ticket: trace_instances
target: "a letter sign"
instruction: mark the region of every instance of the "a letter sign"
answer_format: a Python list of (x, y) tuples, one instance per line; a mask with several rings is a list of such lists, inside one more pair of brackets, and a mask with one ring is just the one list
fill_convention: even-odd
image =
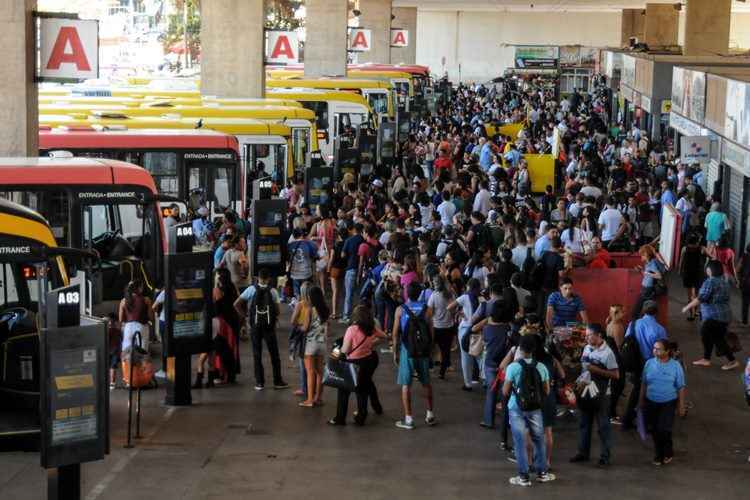
[(40, 62), (37, 76), (38, 80), (64, 81), (75, 81), (98, 78), (99, 60), (99, 29), (97, 20), (82, 20), (71, 14), (37, 13), (39, 21), (39, 38)]
[(269, 30), (267, 33), (266, 56), (266, 62), (273, 64), (289, 64), (299, 62), (299, 42), (297, 33), (293, 31), (279, 31)]
[(407, 47), (409, 44), (409, 34), (408, 30), (397, 28), (391, 28), (391, 47)]
[(371, 30), (358, 28), (354, 28), (350, 30), (349, 43), (349, 50), (355, 52), (366, 52), (371, 50)]

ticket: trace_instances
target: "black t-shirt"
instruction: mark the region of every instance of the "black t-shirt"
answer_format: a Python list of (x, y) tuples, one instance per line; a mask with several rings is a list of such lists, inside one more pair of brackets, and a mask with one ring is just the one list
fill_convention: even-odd
[(544, 271), (544, 276), (542, 282), (542, 286), (547, 289), (556, 290), (559, 286), (559, 272), (564, 269), (564, 261), (562, 256), (558, 253), (554, 251), (545, 251), (541, 257), (541, 261)]

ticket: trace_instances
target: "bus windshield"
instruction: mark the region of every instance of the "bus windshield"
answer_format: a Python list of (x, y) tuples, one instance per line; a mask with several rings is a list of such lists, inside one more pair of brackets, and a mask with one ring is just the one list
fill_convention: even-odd
[(243, 147), (247, 185), (246, 187), (248, 195), (252, 195), (252, 181), (257, 178), (266, 177), (270, 176), (272, 180), (280, 189), (286, 184), (287, 176), (286, 168), (287, 166), (287, 144), (245, 144)]
[(371, 92), (367, 94), (367, 98), (370, 105), (374, 112), (378, 114), (388, 114), (388, 93), (377, 93)]
[(329, 106), (327, 101), (300, 101), (303, 107), (314, 112), (316, 117), (316, 126), (318, 130), (328, 130), (329, 125), (328, 121), (329, 117)]

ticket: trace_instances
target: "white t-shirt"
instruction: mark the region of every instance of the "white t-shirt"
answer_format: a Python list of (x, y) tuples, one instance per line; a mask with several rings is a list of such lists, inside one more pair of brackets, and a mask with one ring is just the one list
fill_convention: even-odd
[[(525, 261), (527, 257), (528, 251), (529, 246), (525, 245), (518, 245), (511, 250), (512, 255), (511, 262), (516, 265), (521, 270)], [(532, 257), (534, 256), (533, 247), (531, 245), (532, 253)]]
[(474, 200), (473, 206), (473, 210), (480, 212), (486, 217), (490, 211), (491, 205), (491, 193), (485, 189), (481, 189), (477, 194)]
[(440, 214), (441, 222), (442, 226), (452, 225), (453, 223), (452, 219), (456, 212), (456, 208), (454, 204), (450, 201), (443, 201), (437, 208), (438, 213)]
[(623, 220), (622, 214), (617, 210), (609, 207), (603, 211), (602, 211), (598, 219), (598, 223), (602, 228), (602, 240), (606, 242), (614, 239)]
[(471, 326), (471, 318), (474, 312), (472, 307), (470, 298), (468, 294), (465, 294), (458, 297), (457, 302), (462, 308), (462, 318), (459, 324), (459, 328), (465, 328)]
[(571, 251), (575, 253), (583, 253), (583, 248), (584, 232), (578, 228), (573, 228), (573, 232), (569, 229), (564, 230), (561, 235), (561, 241), (565, 249)]
[(580, 189), (580, 192), (584, 194), (584, 195), (588, 197), (589, 196), (596, 198), (598, 198), (602, 195), (602, 191), (598, 187), (589, 185), (590, 186), (585, 186)]

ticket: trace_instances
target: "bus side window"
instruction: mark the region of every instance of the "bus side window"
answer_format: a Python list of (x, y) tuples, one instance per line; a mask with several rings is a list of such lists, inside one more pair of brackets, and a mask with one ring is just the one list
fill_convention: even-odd
[(177, 154), (170, 152), (143, 152), (143, 162), (142, 166), (151, 173), (159, 192), (167, 195), (178, 196), (179, 192), (177, 165)]
[(0, 286), (3, 291), (1, 298), (2, 300), (1, 306), (8, 304), (14, 304), (19, 302), (18, 292), (12, 267), (10, 263), (6, 263), (2, 265), (2, 273), (0, 276), (1, 281)]

